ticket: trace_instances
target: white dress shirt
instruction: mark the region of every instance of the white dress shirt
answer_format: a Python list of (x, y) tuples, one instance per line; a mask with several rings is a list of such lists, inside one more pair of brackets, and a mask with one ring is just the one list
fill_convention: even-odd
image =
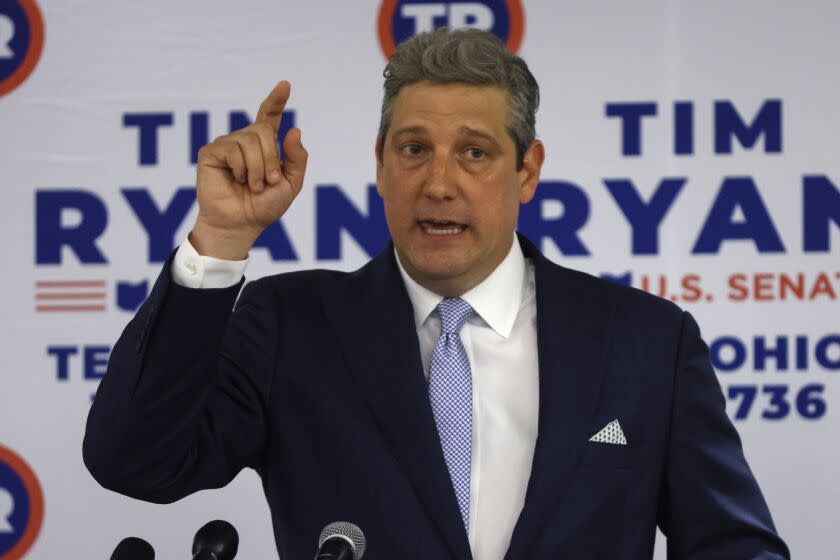
[[(473, 437), (470, 502), (469, 542), (474, 560), (501, 560), (506, 553), (514, 527), (523, 506), (537, 437), (539, 395), (534, 266), (525, 258), (515, 238), (507, 257), (483, 282), (462, 296), (475, 312), (459, 333), (470, 361), (473, 379)], [(196, 288), (218, 288), (231, 286), (240, 280), (249, 261), (226, 261), (202, 256), (185, 240), (176, 253), (171, 272), (176, 284)], [(420, 285), (409, 276), (397, 259), (400, 271), (413, 307), (423, 368), (428, 380), (431, 356), (441, 329), (436, 307), (443, 298)]]

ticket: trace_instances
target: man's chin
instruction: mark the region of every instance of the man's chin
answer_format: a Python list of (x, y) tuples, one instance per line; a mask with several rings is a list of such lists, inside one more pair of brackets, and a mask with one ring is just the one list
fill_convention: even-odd
[(411, 277), (419, 284), (437, 293), (442, 293), (441, 290), (447, 291), (462, 284), (470, 270), (470, 264), (461, 259), (457, 260), (435, 259), (425, 258), (413, 261), (409, 266), (404, 266)]

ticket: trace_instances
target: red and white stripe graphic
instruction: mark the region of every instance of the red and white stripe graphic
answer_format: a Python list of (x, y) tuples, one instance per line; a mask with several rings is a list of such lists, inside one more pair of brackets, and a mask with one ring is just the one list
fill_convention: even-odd
[(60, 281), (36, 281), (36, 312), (106, 312), (106, 280), (62, 280)]

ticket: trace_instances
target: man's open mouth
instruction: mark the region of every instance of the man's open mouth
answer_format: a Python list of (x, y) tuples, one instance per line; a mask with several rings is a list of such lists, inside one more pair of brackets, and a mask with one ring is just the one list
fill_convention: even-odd
[(464, 224), (452, 221), (422, 220), (419, 223), (424, 232), (433, 235), (454, 235), (462, 232), (468, 227)]

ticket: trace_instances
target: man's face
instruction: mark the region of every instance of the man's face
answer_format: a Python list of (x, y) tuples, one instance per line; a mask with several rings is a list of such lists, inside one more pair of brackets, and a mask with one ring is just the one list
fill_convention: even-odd
[(526, 153), (523, 170), (516, 171), (516, 147), (506, 128), (508, 117), (507, 92), (497, 87), (422, 82), (402, 88), (395, 99), (390, 125), (385, 138), (379, 138), (383, 156), (377, 163), (377, 189), (384, 202), (387, 223), (401, 263), (414, 281), (444, 296), (459, 296), (485, 279), (506, 256), (511, 247), (520, 204), (529, 202), (534, 195), (543, 158), (542, 144), (536, 140)]

